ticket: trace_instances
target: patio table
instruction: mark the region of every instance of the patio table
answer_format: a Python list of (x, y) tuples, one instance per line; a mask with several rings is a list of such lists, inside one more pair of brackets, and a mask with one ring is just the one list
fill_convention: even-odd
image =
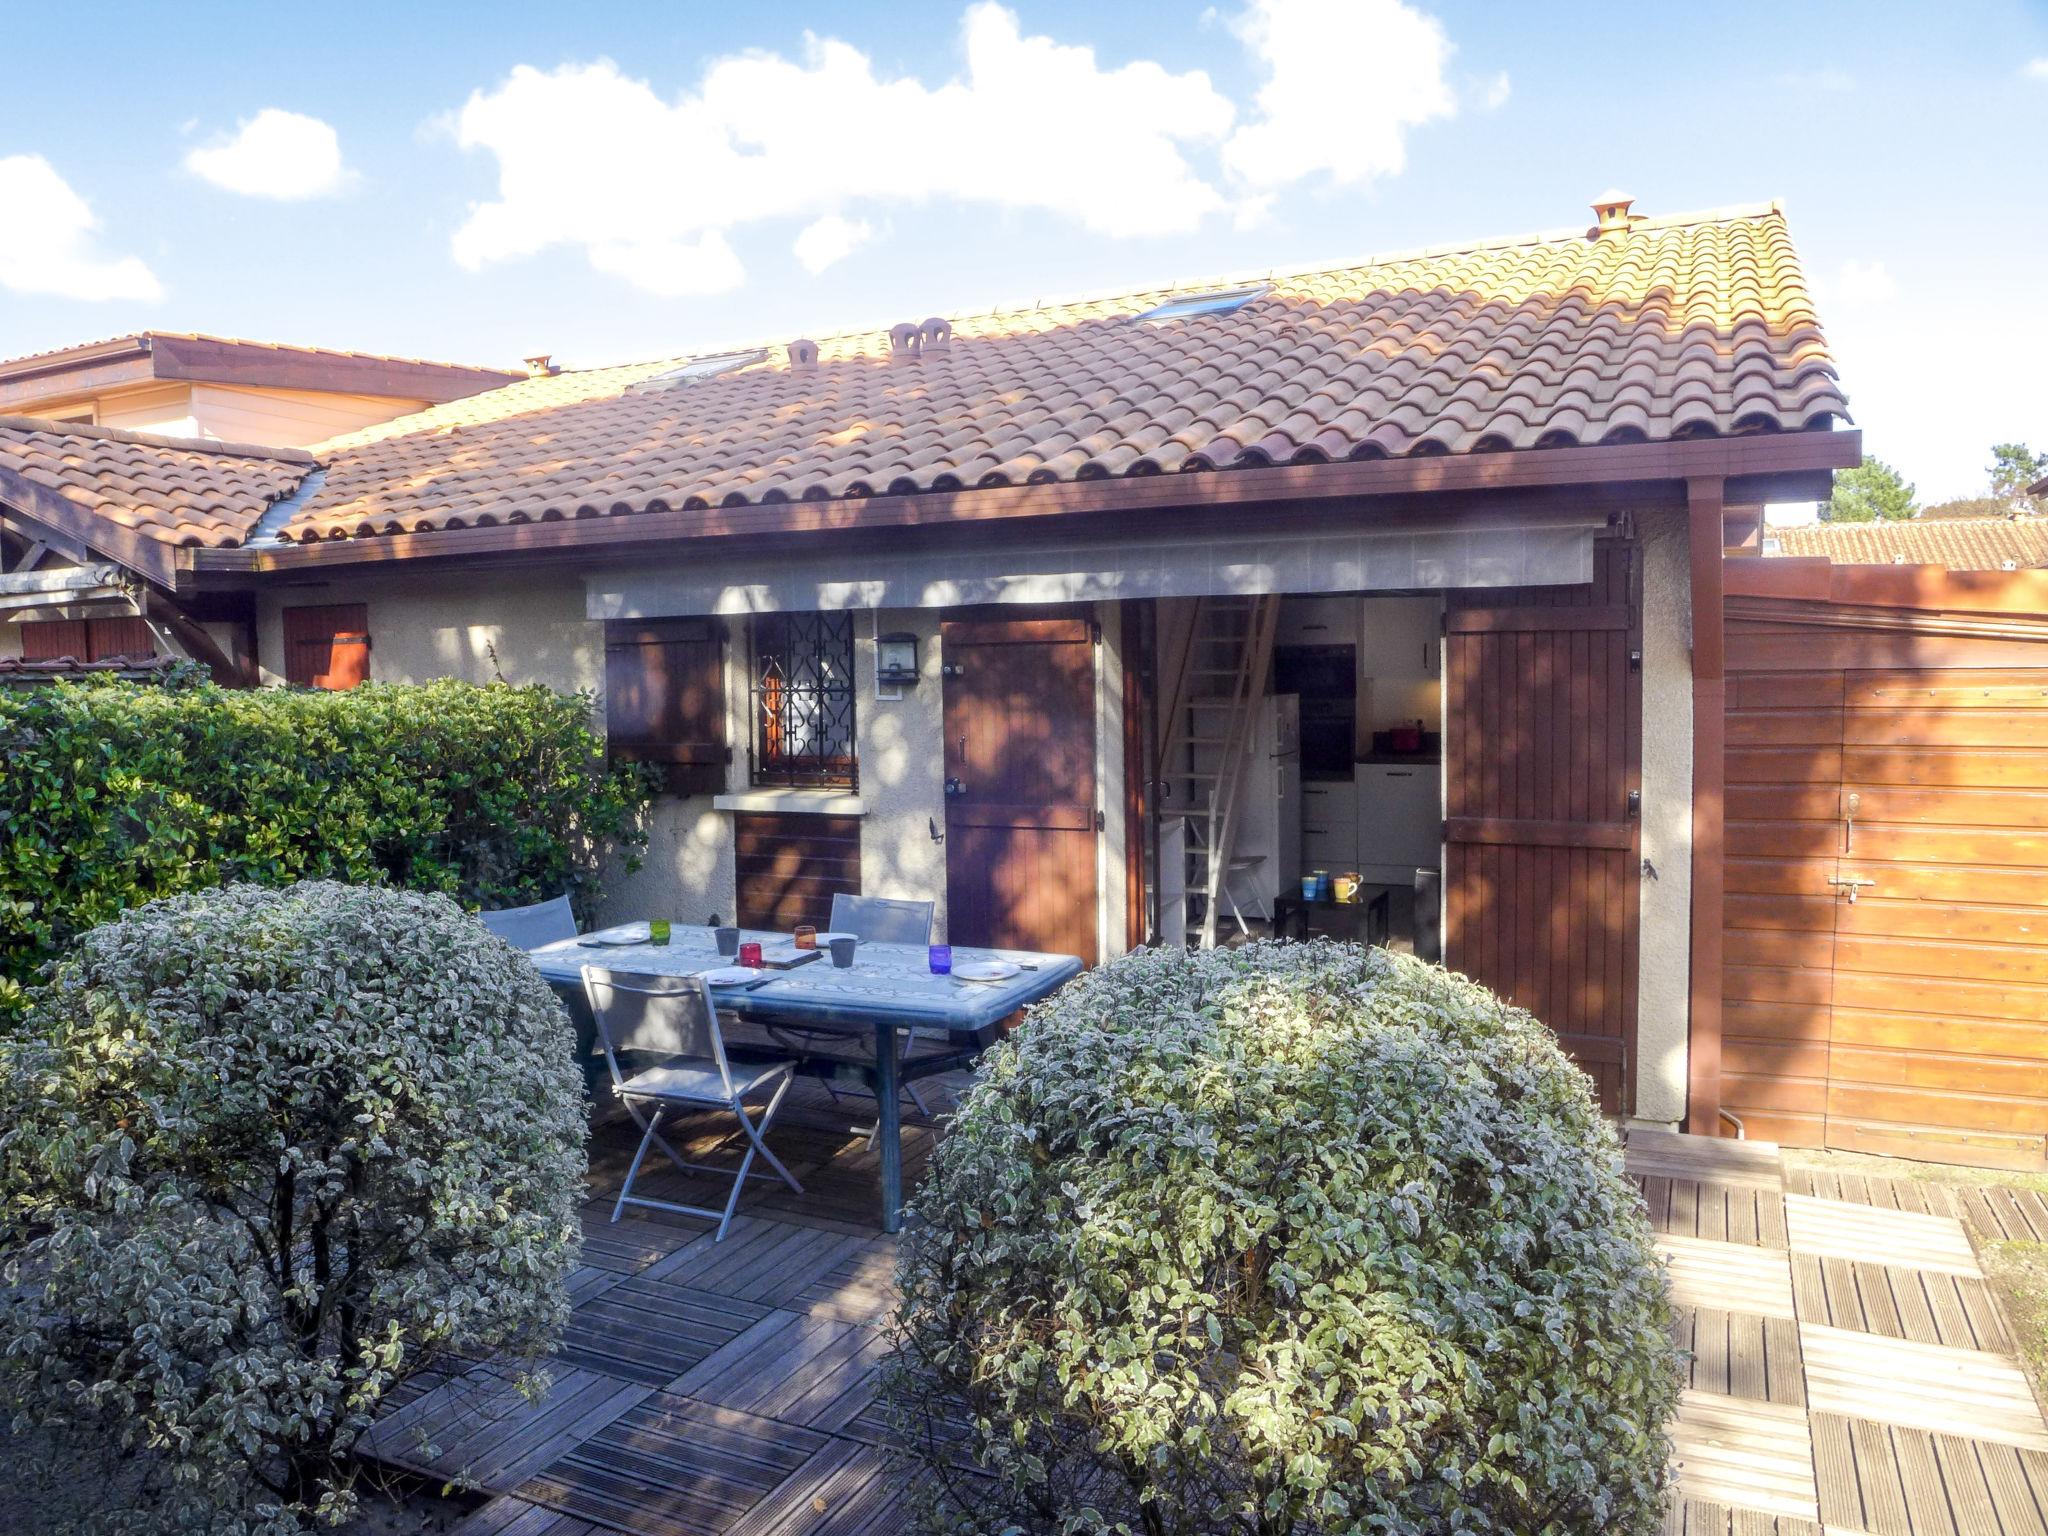
[[(1002, 982), (973, 982), (931, 973), (925, 947), (862, 942), (852, 968), (836, 968), (827, 954), (789, 970), (764, 970), (756, 982), (712, 989), (719, 1010), (743, 1019), (873, 1040), (874, 1063), (835, 1062), (832, 1075), (851, 1075), (874, 1093), (878, 1106), (883, 1227), (891, 1233), (900, 1229), (902, 1193), (900, 1089), (903, 1081), (951, 1070), (994, 1042), (1001, 1021), (1019, 1008), (1050, 995), (1080, 972), (1083, 963), (1076, 956), (953, 946), (954, 966), (980, 960), (1009, 960), (1025, 968)], [(582, 966), (664, 975), (696, 974), (735, 964), (718, 953), (712, 928), (675, 925), (668, 946), (644, 943), (645, 923), (624, 925), (529, 950), (536, 967), (582, 1017)], [(948, 1038), (950, 1049), (899, 1061), (895, 1032), (905, 1027)], [(787, 944), (787, 934), (745, 931), (741, 941), (773, 946)], [(585, 941), (636, 936), (644, 941), (624, 946)]]

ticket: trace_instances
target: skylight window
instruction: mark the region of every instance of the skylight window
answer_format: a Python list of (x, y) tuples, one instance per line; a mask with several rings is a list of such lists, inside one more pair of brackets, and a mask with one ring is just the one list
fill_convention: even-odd
[(636, 391), (660, 389), (683, 383), (714, 377), (746, 367), (765, 359), (768, 355), (766, 349), (756, 349), (697, 357), (677, 367), (649, 377), (631, 388)]
[(1199, 315), (1232, 313), (1271, 290), (1269, 283), (1204, 293), (1177, 295), (1165, 302), (1136, 316), (1139, 321), (1154, 322), (1178, 319)]

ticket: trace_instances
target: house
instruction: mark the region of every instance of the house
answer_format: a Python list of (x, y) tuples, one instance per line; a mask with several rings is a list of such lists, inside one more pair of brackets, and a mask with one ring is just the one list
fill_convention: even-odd
[(1764, 532), (1761, 552), (1769, 558), (1827, 558), (1836, 564), (1925, 565), (1956, 571), (2010, 571), (2048, 568), (2048, 518), (2033, 516), (1929, 518), (1863, 523), (1819, 523), (1808, 526), (1773, 527)]
[(821, 915), (835, 889), (936, 900), (948, 937), (1110, 957), (1137, 943), (1226, 937), (1240, 916), (1293, 923), (1303, 871), (1362, 875), (1369, 901), (1306, 916), (1388, 926), (1535, 1011), (1593, 1076), (1610, 1111), (1711, 1132), (1721, 1127), (1723, 539), (1768, 500), (1820, 500), (1861, 451), (1778, 204), (1647, 219), (1616, 199), (1568, 231), (1004, 308), (510, 383), (299, 448), (165, 440), (99, 425), (0, 419), (1, 599), (20, 620), (138, 620), (237, 681), (333, 686), (442, 676), (539, 682), (602, 696), (612, 751), (657, 764), (666, 782), (645, 867), (613, 891), (618, 912), (780, 923)]
[(148, 331), (0, 361), (0, 414), (44, 418), (72, 424), (101, 425), (157, 435), (299, 447), (509, 383), (523, 373), (183, 333)]

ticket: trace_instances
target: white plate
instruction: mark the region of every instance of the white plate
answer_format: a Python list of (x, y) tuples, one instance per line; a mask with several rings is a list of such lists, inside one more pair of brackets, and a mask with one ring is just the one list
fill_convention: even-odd
[(1020, 974), (1021, 967), (1013, 962), (997, 960), (955, 964), (952, 974), (962, 980), (981, 982), (995, 982), (1005, 980)]
[(846, 932), (819, 932), (816, 936), (817, 947), (821, 949), (827, 948), (832, 940), (844, 938), (858, 941), (858, 935)]
[(636, 947), (647, 945), (649, 941), (648, 935), (644, 933), (636, 935), (630, 934), (598, 934), (586, 936), (577, 940), (579, 947), (615, 948)]
[(718, 967), (702, 973), (703, 979), (712, 986), (746, 984), (762, 979), (767, 973), (761, 970), (739, 966)]

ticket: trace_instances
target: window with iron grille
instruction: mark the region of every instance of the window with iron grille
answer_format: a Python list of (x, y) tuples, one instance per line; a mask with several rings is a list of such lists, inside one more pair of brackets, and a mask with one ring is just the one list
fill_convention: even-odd
[(752, 782), (758, 786), (856, 788), (852, 615), (841, 613), (758, 614), (752, 618)]

